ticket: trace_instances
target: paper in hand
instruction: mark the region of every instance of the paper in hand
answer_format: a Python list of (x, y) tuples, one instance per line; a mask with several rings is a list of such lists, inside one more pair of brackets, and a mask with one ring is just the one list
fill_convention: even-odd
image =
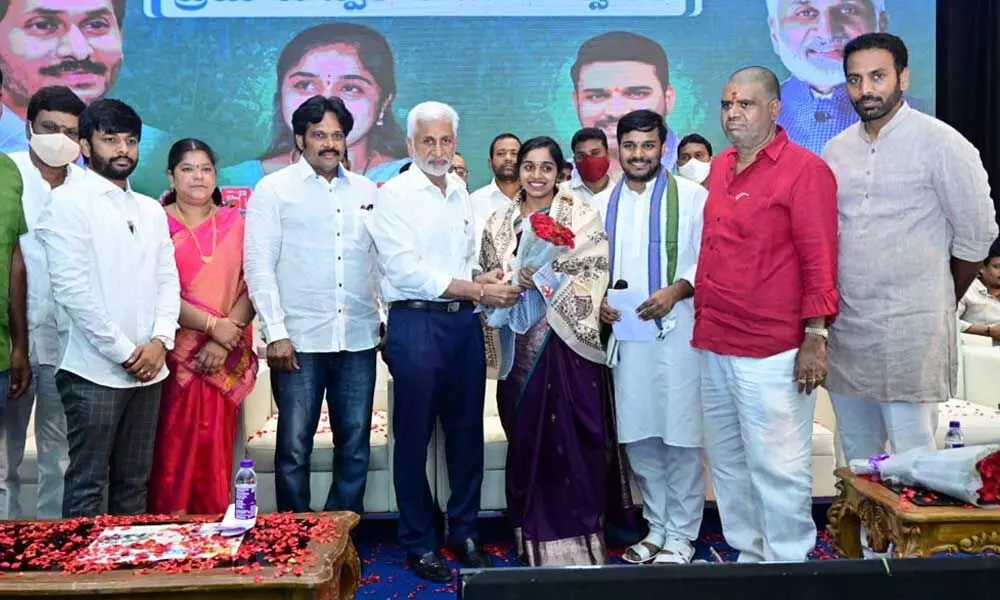
[(633, 342), (652, 342), (656, 340), (659, 332), (654, 321), (642, 321), (636, 312), (638, 306), (647, 299), (643, 290), (625, 288), (627, 289), (610, 289), (607, 293), (608, 302), (611, 307), (619, 311), (621, 315), (619, 320), (613, 324), (613, 331), (618, 341)]

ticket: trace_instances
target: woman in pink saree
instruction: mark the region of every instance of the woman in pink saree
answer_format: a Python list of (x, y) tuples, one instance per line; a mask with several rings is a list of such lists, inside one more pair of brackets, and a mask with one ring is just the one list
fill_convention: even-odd
[(163, 387), (155, 452), (155, 470), (149, 481), (149, 512), (165, 514), (213, 514), (225, 512), (230, 501), (231, 477), (239, 405), (254, 387), (259, 363), (254, 352), (250, 322), (254, 316), (243, 275), (244, 220), (238, 209), (220, 206), (222, 196), (216, 185), (215, 155), (203, 141), (185, 138), (172, 146), (168, 160), (168, 174), (172, 188), (164, 200), (180, 281), (182, 305), (174, 350), (166, 356), (170, 374)]

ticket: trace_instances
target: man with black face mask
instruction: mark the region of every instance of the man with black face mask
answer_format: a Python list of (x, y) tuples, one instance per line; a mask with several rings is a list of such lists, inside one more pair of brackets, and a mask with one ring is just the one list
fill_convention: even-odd
[(865, 459), (883, 452), (890, 441), (894, 454), (920, 448), (935, 449), (939, 405), (954, 396), (957, 377), (956, 299), (960, 299), (977, 276), (998, 232), (986, 172), (976, 148), (951, 126), (911, 108), (904, 98), (909, 82), (908, 52), (902, 40), (888, 33), (864, 34), (845, 45), (843, 65), (848, 93), (861, 120), (827, 143), (823, 156), (836, 176), (840, 227), (838, 288), (840, 292), (840, 316), (829, 328), (829, 390), (846, 459)]
[(343, 168), (347, 140), (355, 121), (341, 98), (314, 96), (304, 102), (292, 115), (292, 127), (302, 159), (261, 179), (248, 204), (245, 245), (245, 268), (250, 297), (260, 317), (279, 414), (275, 455), (276, 498), (278, 511), (310, 511), (310, 453), (320, 417), (325, 393), (335, 443), (333, 465), (336, 477), (322, 506), (325, 510), (348, 510), (362, 514), (370, 451), (370, 432), (376, 375), (376, 348), (379, 343), (376, 255), (366, 225), (376, 199), (376, 183)]
[(35, 230), (45, 251), (57, 316), (60, 344), (55, 380), (66, 414), (70, 463), (65, 475), (63, 510), (64, 517), (91, 516), (100, 513), (104, 487), (108, 486), (108, 507), (111, 514), (140, 514), (146, 511), (146, 488), (152, 464), (162, 380), (166, 378), (165, 353), (172, 349), (180, 310), (179, 280), (165, 214), (157, 201), (132, 190), (128, 179), (138, 164), (142, 121), (133, 109), (119, 100), (103, 99), (91, 103), (79, 118), (80, 149), (90, 168), (84, 175), (55, 188)]

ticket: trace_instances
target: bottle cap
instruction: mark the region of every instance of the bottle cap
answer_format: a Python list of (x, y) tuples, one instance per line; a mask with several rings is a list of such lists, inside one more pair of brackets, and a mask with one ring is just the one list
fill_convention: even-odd
[(241, 459), (240, 463), (240, 467), (243, 468), (253, 468), (255, 462), (251, 459)]
[(958, 421), (950, 421), (949, 424), (949, 428), (960, 428), (960, 422)]

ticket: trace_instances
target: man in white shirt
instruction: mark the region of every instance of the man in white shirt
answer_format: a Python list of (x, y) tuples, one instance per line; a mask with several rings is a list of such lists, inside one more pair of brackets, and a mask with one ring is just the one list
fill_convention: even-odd
[(571, 141), (571, 145), (575, 168), (569, 181), (560, 184), (561, 188), (578, 198), (587, 202), (593, 202), (596, 196), (613, 187), (614, 183), (609, 175), (610, 161), (608, 142), (606, 134), (600, 129), (591, 127), (582, 129), (576, 132)]
[[(28, 276), (28, 309), (29, 355), (34, 383), (23, 398), (10, 404), (0, 423), (0, 519), (31, 518), (33, 514), (40, 519), (57, 519), (62, 517), (63, 477), (69, 462), (65, 412), (55, 382), (55, 369), (60, 355), (55, 310), (44, 251), (34, 231), (43, 210), (49, 203), (53, 189), (78, 181), (85, 173), (73, 163), (79, 155), (79, 118), (87, 105), (71, 90), (63, 85), (41, 88), (31, 99), (27, 108), (29, 150), (9, 155), (19, 169), (23, 186), (22, 205), (29, 232), (20, 238), (21, 253)], [(23, 458), (27, 431), (33, 407), (36, 411), (34, 424), (38, 471), (38, 492), (35, 512), (23, 513), (19, 502), (20, 484), (18, 470)]]
[(515, 168), (517, 155), (521, 144), (519, 138), (512, 133), (501, 133), (493, 139), (490, 145), (488, 165), (494, 176), (490, 184), (476, 190), (469, 196), (474, 216), (476, 257), (478, 257), (479, 244), (481, 240), (486, 222), (495, 211), (505, 206), (515, 198), (520, 189), (519, 179)]
[(110, 514), (140, 514), (146, 511), (147, 482), (151, 472), (162, 382), (169, 374), (163, 358), (173, 346), (180, 309), (179, 281), (165, 213), (156, 200), (133, 191), (127, 179), (137, 166), (142, 123), (134, 109), (115, 99), (101, 99), (90, 104), (80, 117), (80, 147), (90, 169), (82, 176), (55, 189), (36, 229), (46, 253), (59, 330), (60, 356), (55, 379), (66, 413), (70, 463), (65, 475), (64, 517), (91, 516), (100, 513), (104, 488), (108, 487), (108, 506)]
[(261, 179), (248, 204), (245, 244), (245, 270), (250, 296), (260, 317), (279, 415), (275, 456), (275, 482), (278, 511), (306, 512), (310, 510), (310, 455), (325, 396), (335, 445), (333, 468), (335, 476), (322, 508), (327, 511), (348, 510), (362, 514), (370, 451), (370, 434), (380, 322), (377, 295), (378, 274), (375, 250), (365, 226), (376, 200), (376, 183), (343, 168), (342, 159), (355, 120), (340, 98), (314, 95), (293, 112), (292, 127), (302, 159)]
[[(692, 543), (698, 536), (705, 499), (702, 462), (702, 412), (700, 396), (700, 355), (690, 346), (694, 325), (693, 286), (701, 243), (703, 213), (708, 191), (695, 183), (670, 175), (660, 161), (667, 129), (660, 115), (646, 109), (624, 115), (616, 124), (623, 180), (594, 199), (602, 213), (611, 246), (611, 273), (615, 288), (625, 284), (648, 298), (636, 309), (641, 320), (654, 321), (660, 333), (655, 341), (619, 341), (617, 364), (613, 367), (618, 436), (625, 449), (644, 501), (643, 514), (650, 528), (647, 537), (627, 550), (622, 558), (630, 563), (689, 564), (694, 552)], [(603, 322), (613, 323), (622, 317), (605, 299), (601, 312)]]
[(518, 300), (520, 288), (499, 283), (499, 273), (476, 275), (472, 208), (462, 180), (448, 172), (455, 149), (459, 117), (449, 105), (429, 101), (415, 106), (408, 115), (407, 141), (414, 167), (382, 185), (369, 227), (384, 275), (380, 289), (389, 309), (385, 359), (394, 380), (394, 481), (399, 509), (399, 534), (409, 565), (420, 578), (447, 583), (452, 573), (439, 554), (435, 522), (435, 506), (425, 473), (427, 446), (438, 417), (444, 432), (451, 495), (447, 507), (450, 542), (463, 566), (473, 568), (490, 567), (490, 558), (478, 549), (476, 518), (479, 510), (484, 458), (483, 417), (486, 372), (483, 330), (474, 309), (477, 302), (492, 306), (511, 306)]

